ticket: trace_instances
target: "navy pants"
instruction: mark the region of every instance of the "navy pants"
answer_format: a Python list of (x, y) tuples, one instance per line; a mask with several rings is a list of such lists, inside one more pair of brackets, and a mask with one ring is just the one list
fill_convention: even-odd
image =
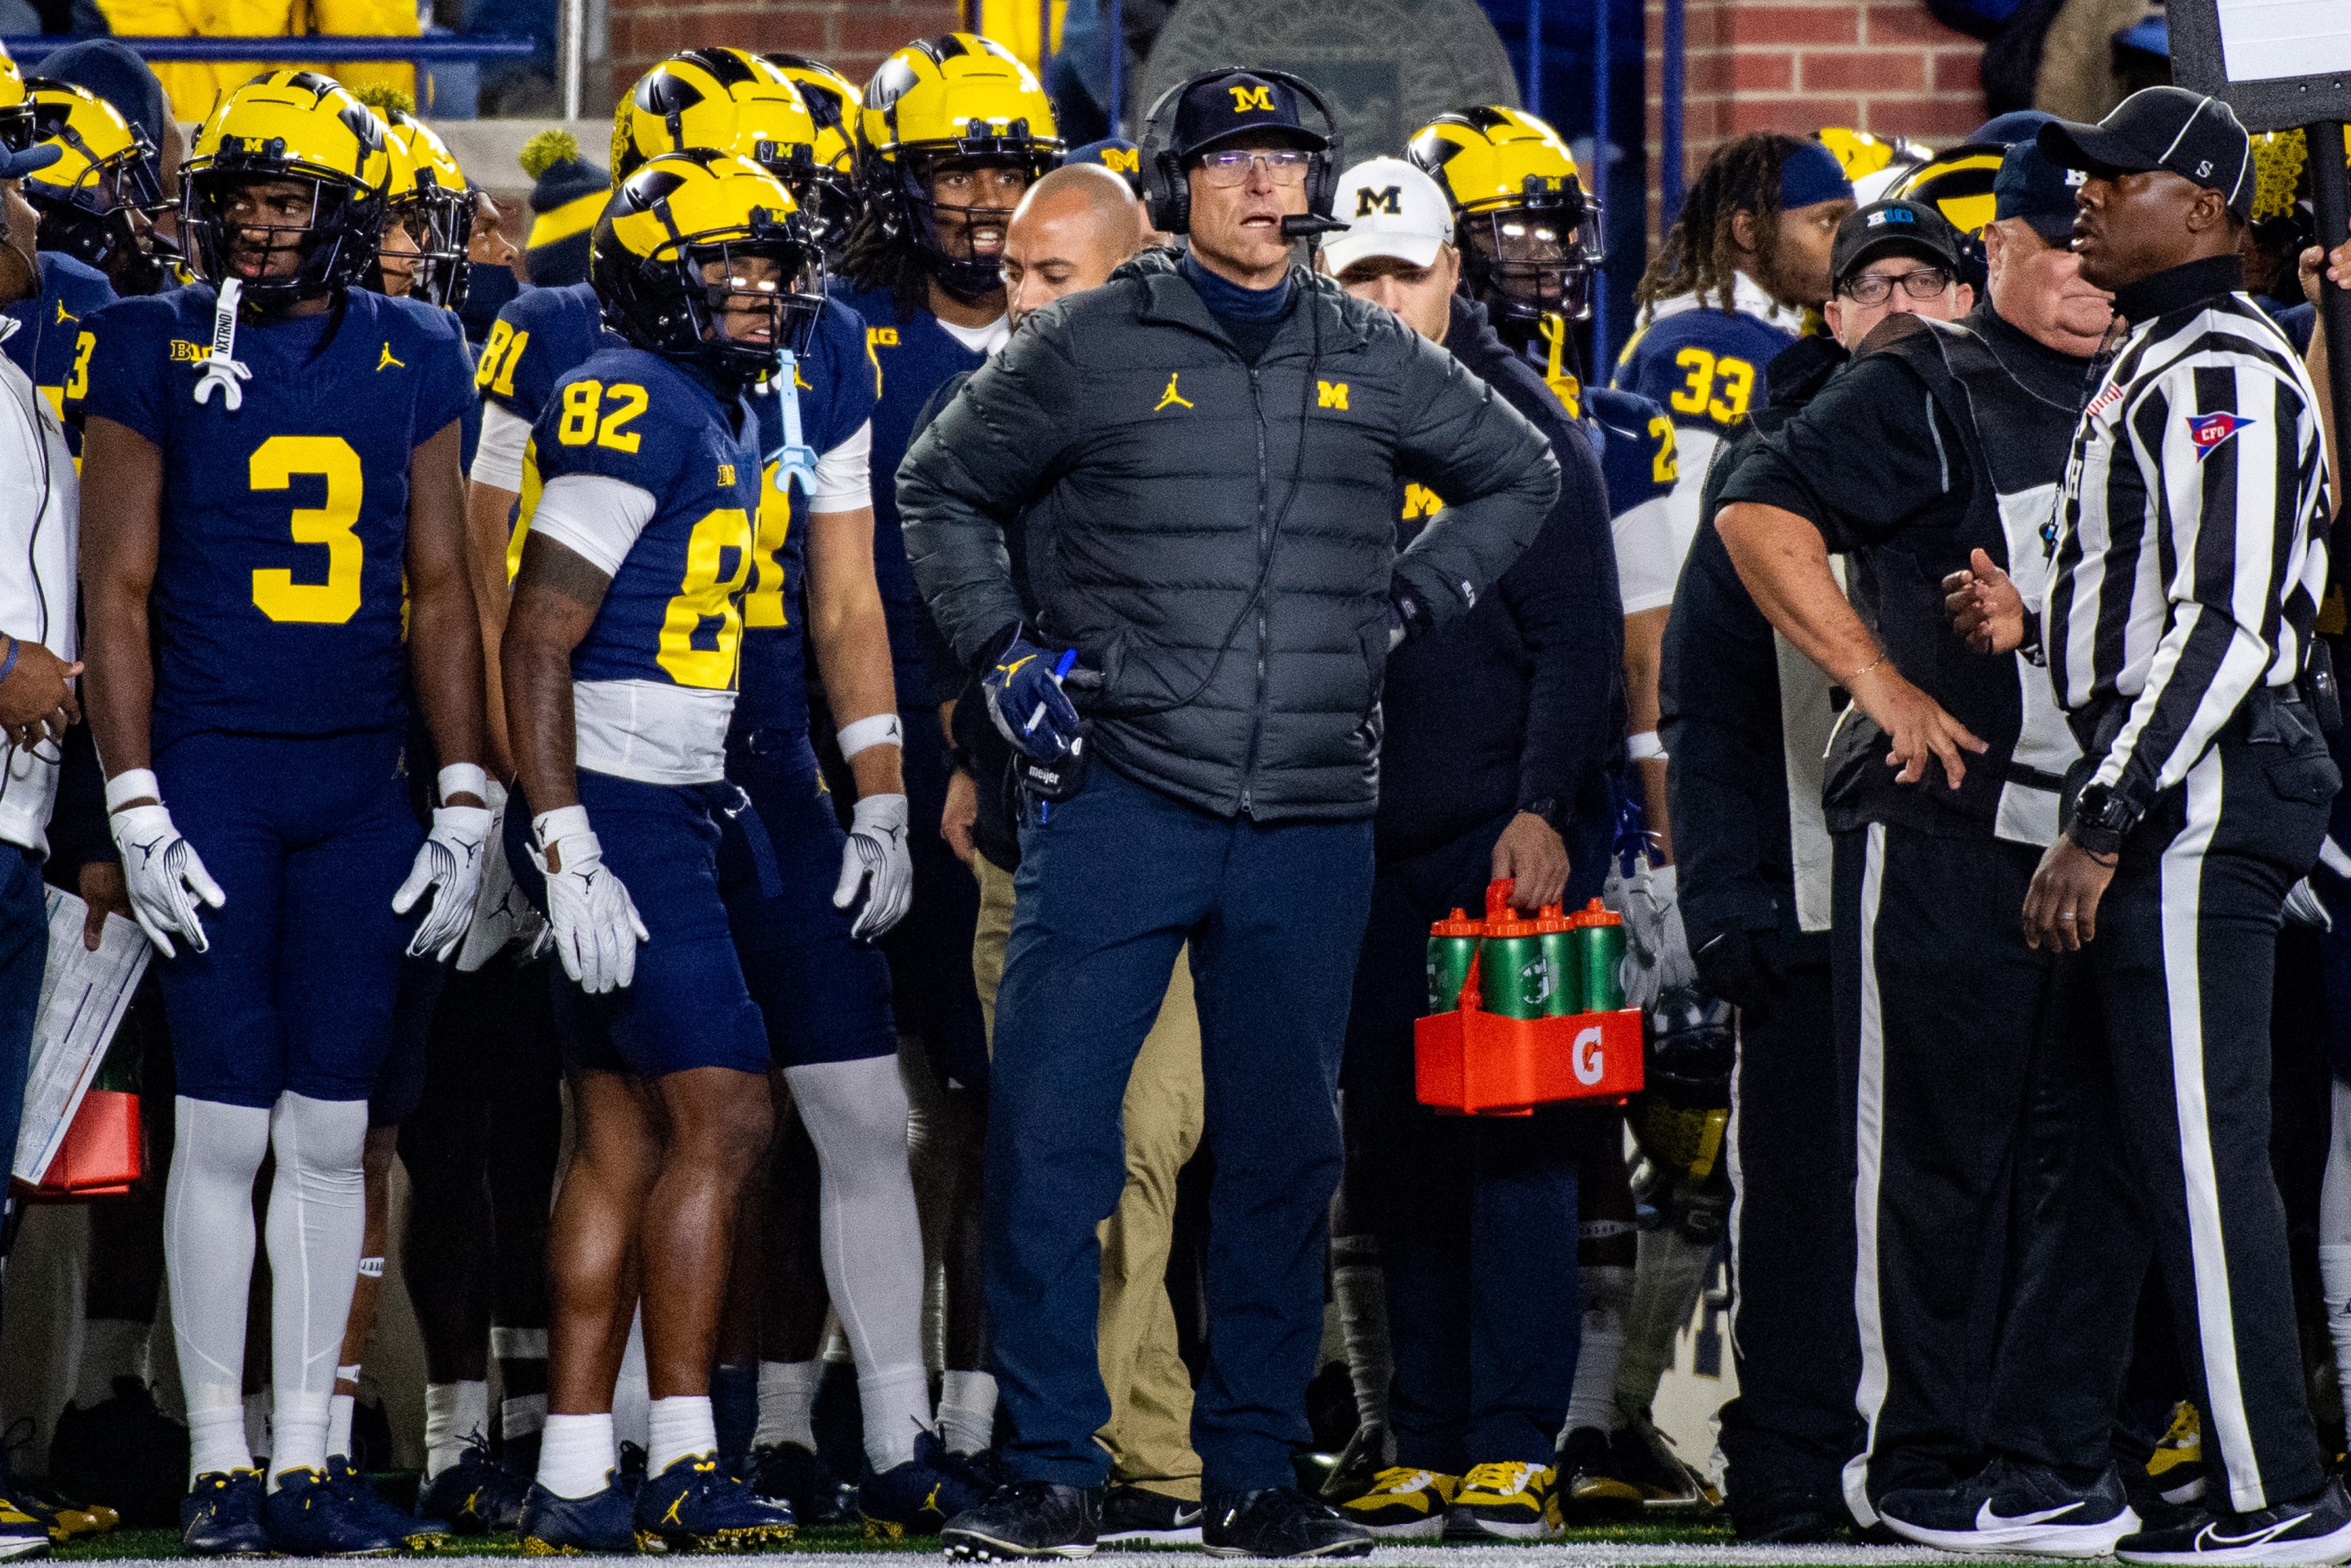
[[(1347, 1209), (1355, 1227), (1376, 1234), (1386, 1284), (1395, 1368), (1390, 1413), (1397, 1464), (1457, 1475), (1484, 1462), (1550, 1463), (1572, 1387), (1581, 1329), (1577, 1276), (1578, 1165), (1593, 1118), (1578, 1106), (1547, 1107), (1525, 1118), (1441, 1117), (1415, 1100), (1413, 1021), (1426, 1011), (1426, 956), (1429, 925), (1455, 907), (1481, 910), (1495, 842), (1510, 819), (1507, 814), (1447, 844), (1380, 866), (1354, 978), (1343, 1081), (1351, 1146)], [(1604, 852), (1573, 857), (1572, 908), (1598, 893), (1605, 871)]]
[(47, 919), (40, 856), (19, 846), (0, 841), (0, 1184), (4, 1184), (13, 1165), (29, 1065), (29, 1051), (47, 952)]
[(1210, 1347), (1191, 1428), (1207, 1495), (1294, 1484), (1290, 1454), (1310, 1437), (1302, 1403), (1321, 1336), (1327, 1210), (1343, 1163), (1334, 1093), (1355, 963), (1374, 874), (1370, 821), (1264, 825), (1203, 813), (1096, 764), (1081, 793), (1023, 829), (1017, 909), (998, 1002), (987, 1155), (986, 1281), (1002, 1402), (1019, 1434), (1004, 1456), (1010, 1478), (1099, 1487), (1109, 1463), (1093, 1434), (1112, 1417), (1095, 1356), (1101, 1256), (1094, 1228), (1115, 1208), (1125, 1182), (1121, 1106), (1137, 1050), (1158, 1013), (1179, 949), (1191, 943), (1206, 1092), (1206, 1143), (1214, 1166), (1206, 1279)]

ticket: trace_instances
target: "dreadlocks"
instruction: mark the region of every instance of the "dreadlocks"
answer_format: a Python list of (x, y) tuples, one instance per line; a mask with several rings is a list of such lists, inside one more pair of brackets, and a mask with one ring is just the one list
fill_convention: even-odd
[(862, 293), (888, 289), (900, 317), (908, 318), (929, 308), (928, 286), (933, 273), (923, 249), (901, 232), (888, 211), (890, 204), (879, 201), (862, 203), (843, 246), (840, 270), (853, 288)]
[(1711, 154), (1687, 195), (1678, 216), (1637, 287), (1635, 299), (1640, 308), (1687, 292), (1716, 300), (1725, 315), (1732, 312), (1733, 280), (1741, 258), (1734, 238), (1734, 218), (1740, 210), (1752, 212), (1754, 223), (1753, 271), (1768, 277), (1776, 271), (1780, 183), (1783, 163), (1804, 144), (1795, 138), (1777, 132), (1754, 132), (1721, 145)]

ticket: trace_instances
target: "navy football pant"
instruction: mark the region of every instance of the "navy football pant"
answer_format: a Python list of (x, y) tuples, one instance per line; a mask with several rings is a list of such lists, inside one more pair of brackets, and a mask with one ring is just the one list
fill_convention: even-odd
[(153, 760), (159, 784), (176, 825), (226, 895), (223, 908), (200, 908), (208, 952), (177, 938), (178, 956), (159, 962), (180, 1096), (266, 1110), (287, 1091), (319, 1101), (368, 1100), (392, 1039), (404, 951), (423, 905), (402, 918), (390, 907), (423, 839), (402, 772), (403, 731), (396, 729), (318, 737), (257, 737), (200, 731), (171, 742)]
[(940, 1085), (984, 1092), (989, 1083), (988, 1041), (971, 968), (971, 953), (978, 918), (978, 887), (971, 870), (956, 858), (939, 831), (951, 764), (935, 708), (902, 711), (904, 774), (910, 814), (908, 846), (914, 867), (914, 902), (905, 917), (881, 940), (892, 971), (895, 1019), (921, 1041)]
[(1121, 1106), (1139, 1047), (1158, 1015), (1178, 953), (1189, 940), (1202, 1035), (1206, 1142), (1214, 1166), (1206, 1290), (1212, 1335), (1192, 1421), (1206, 1495), (1295, 1484), (1290, 1454), (1310, 1437), (1302, 1405), (1321, 1333), (1327, 1213), (1343, 1157), (1334, 1100), (1350, 990), (1373, 881), (1371, 821), (1264, 825), (1208, 815), (1124, 778), (1098, 760), (1081, 792), (1023, 831), (1015, 919), (998, 1003), (986, 1167), (985, 1272), (1003, 1406), (1018, 1433), (1004, 1459), (1009, 1478), (1099, 1487), (1109, 1461), (1093, 1436), (1112, 1416), (1095, 1356), (1101, 1261), (1096, 1226), (1114, 1211), (1126, 1182)]

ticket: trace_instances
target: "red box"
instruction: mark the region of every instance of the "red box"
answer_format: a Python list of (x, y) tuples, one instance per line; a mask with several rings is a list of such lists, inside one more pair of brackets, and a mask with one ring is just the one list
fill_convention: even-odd
[(120, 1194), (139, 1178), (142, 1170), (141, 1124), (137, 1093), (89, 1089), (37, 1191), (40, 1196), (87, 1197)]
[(1643, 1017), (1637, 1009), (1518, 1020), (1471, 1008), (1420, 1018), (1416, 1023), (1416, 1090), (1417, 1102), (1451, 1113), (1527, 1114), (1538, 1104), (1571, 1100), (1621, 1099), (1643, 1089)]

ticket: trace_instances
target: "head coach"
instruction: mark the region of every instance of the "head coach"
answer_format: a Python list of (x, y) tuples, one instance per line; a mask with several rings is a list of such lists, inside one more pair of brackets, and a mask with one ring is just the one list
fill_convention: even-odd
[[(1190, 236), (1188, 251), (1147, 250), (1095, 289), (1040, 309), (912, 447), (897, 479), (910, 556), (934, 616), (960, 655), (978, 665), (992, 718), (1032, 764), (1015, 916), (996, 1024), (985, 1235), (998, 1376), (1019, 1437), (1004, 1452), (1010, 1486), (947, 1531), (949, 1551), (970, 1556), (1065, 1554), (1094, 1542), (1104, 1455), (1092, 1437), (1110, 1413), (1096, 1364), (1097, 1226), (1123, 1188), (1120, 1099), (1181, 946), (1191, 943), (1215, 1177), (1206, 1295), (1215, 1338), (1193, 1416), (1208, 1546), (1265, 1556), (1368, 1550), (1368, 1536), (1289, 1486), (1321, 1321), (1325, 1214), (1343, 1159), (1333, 1088), (1373, 874), (1384, 666), (1391, 643), (1464, 614), (1541, 531), (1560, 482), (1547, 439), (1459, 363), (1389, 313), (1291, 264), (1291, 237), (1328, 227), (1336, 131), (1311, 86), (1279, 73), (1220, 69), (1163, 97), (1146, 138), (1155, 229)], [(1447, 497), (1446, 512), (1399, 554), (1392, 497), (1407, 479)], [(1009, 569), (1003, 530), (1018, 520), (1028, 537), (1019, 582)], [(1061, 685), (1086, 697), (1083, 723)]]

